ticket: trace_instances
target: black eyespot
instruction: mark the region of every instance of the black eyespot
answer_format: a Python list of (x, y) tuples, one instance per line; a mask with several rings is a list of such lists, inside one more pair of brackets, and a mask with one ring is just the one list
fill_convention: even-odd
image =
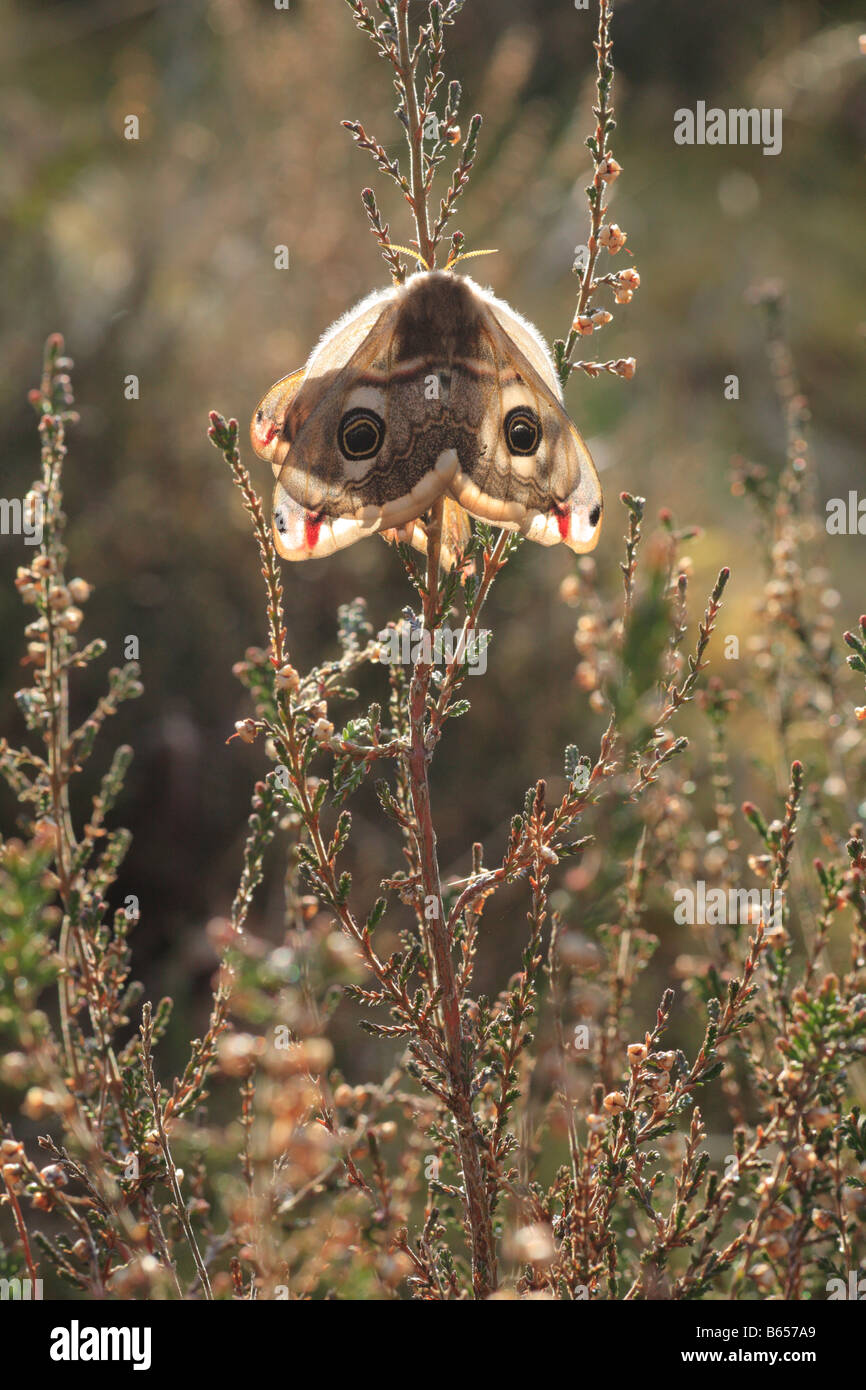
[(601, 514), (601, 506), (597, 503), (589, 514), (589, 519), (590, 525), (594, 528), (599, 522)]
[(373, 457), (380, 451), (385, 437), (385, 422), (377, 413), (365, 408), (355, 408), (345, 413), (341, 419), (338, 431), (338, 439), (340, 450), (348, 460), (361, 460)]
[(526, 405), (513, 408), (506, 416), (504, 423), (505, 438), (510, 454), (518, 456), (530, 456), (536, 453), (540, 445), (542, 434), (541, 424), (536, 412)]

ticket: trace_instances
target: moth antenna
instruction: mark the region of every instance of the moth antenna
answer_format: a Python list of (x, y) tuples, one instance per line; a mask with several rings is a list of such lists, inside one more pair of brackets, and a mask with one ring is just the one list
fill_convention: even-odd
[(466, 259), (497, 253), (498, 248), (493, 248), (489, 249), (482, 249), (459, 253), (457, 256), (450, 258), (444, 269), (450, 269), (460, 261)]
[(408, 247), (394, 243), (390, 243), (388, 249), (398, 251), (411, 257), (422, 264), (427, 271), (431, 270), (430, 266), (419, 252)]

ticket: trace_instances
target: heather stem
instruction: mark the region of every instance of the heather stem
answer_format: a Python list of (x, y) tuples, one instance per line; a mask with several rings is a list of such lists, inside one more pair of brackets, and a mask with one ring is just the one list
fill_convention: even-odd
[(409, 33), (408, 0), (400, 0), (398, 19), (398, 34), (400, 70), (400, 79), (404, 87), (408, 125), (407, 133), (410, 155), (410, 180), (412, 192), (410, 199), (417, 230), (419, 252), (427, 266), (432, 269), (435, 251), (429, 228), (428, 208), (423, 166), (423, 131), (420, 118), (415, 80), (416, 61), (412, 56)]
[[(424, 909), (434, 961), (436, 985), (441, 995), (441, 1013), (447, 1048), (450, 1077), (450, 1102), (456, 1125), (465, 1193), (466, 1215), (471, 1237), (473, 1285), (476, 1298), (485, 1298), (497, 1287), (496, 1258), (489, 1199), (480, 1157), (480, 1139), (471, 1103), (471, 1077), (464, 1052), (459, 994), (451, 953), (448, 926), (445, 918), (429, 787), (426, 707), (432, 665), (420, 659), (415, 667), (409, 693), (410, 745), (408, 764), (411, 798), (417, 826), (418, 848), (424, 896)], [(428, 546), (426, 590), (424, 594), (424, 619), (429, 631), (438, 626), (439, 566), (443, 504), (440, 498), (427, 525)]]

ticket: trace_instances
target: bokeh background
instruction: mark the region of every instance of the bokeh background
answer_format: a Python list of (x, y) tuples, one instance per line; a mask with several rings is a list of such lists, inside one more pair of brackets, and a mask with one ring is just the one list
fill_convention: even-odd
[[(239, 872), (250, 784), (266, 770), (262, 751), (224, 740), (248, 706), (230, 667), (265, 636), (261, 581), (245, 513), (205, 429), (213, 407), (246, 423), (265, 388), (303, 361), (328, 323), (388, 277), (361, 210), (360, 188), (372, 182), (395, 241), (409, 240), (408, 210), (339, 123), (357, 118), (395, 154), (402, 145), (389, 73), (340, 0), (293, 0), (285, 12), (262, 0), (90, 0), (42, 5), (2, 0), (0, 213), (5, 311), (0, 329), (0, 421), (4, 496), (22, 496), (37, 469), (37, 443), (26, 392), (37, 380), (43, 338), (59, 329), (73, 358), (81, 423), (72, 433), (66, 481), (72, 572), (95, 583), (86, 635), (108, 637), (110, 662), (121, 663), (125, 635), (139, 636), (145, 695), (116, 719), (111, 737), (133, 742), (137, 756), (119, 816), (136, 837), (119, 889), (141, 899), (135, 963), (150, 996), (176, 995), (175, 1042), (199, 1028), (215, 959), (203, 926), (229, 904)], [(615, 589), (621, 549), (617, 494), (625, 487), (704, 531), (691, 546), (697, 603), (723, 562), (733, 567), (726, 629), (746, 634), (761, 575), (746, 507), (729, 492), (730, 456), (778, 462), (785, 442), (749, 286), (773, 276), (787, 284), (792, 345), (809, 399), (820, 497), (864, 487), (866, 326), (863, 155), (866, 132), (866, 58), (858, 51), (861, 6), (812, 0), (617, 0), (614, 24), (618, 129), (612, 147), (624, 170), (609, 199), (643, 285), (591, 347), (600, 358), (637, 357), (634, 381), (574, 379), (567, 401), (600, 467), (610, 508), (598, 555), (602, 585)], [(566, 334), (575, 304), (574, 247), (585, 240), (595, 16), (563, 0), (470, 0), (448, 38), (447, 76), (464, 84), (463, 127), (476, 109), (485, 115), (478, 163), (458, 221), (471, 246), (499, 248), (474, 270), (552, 338)], [(574, 614), (558, 597), (574, 557), (526, 545), (500, 582), (487, 615), (496, 633), (487, 679), (469, 682), (473, 713), (453, 725), (437, 759), (433, 791), (445, 871), (464, 870), (473, 839), (498, 858), (508, 822), (529, 784), (544, 774), (556, 790), (565, 742), (593, 748), (601, 723), (575, 685)], [(285, 570), (290, 651), (301, 668), (335, 652), (336, 607), (364, 592), (377, 629), (411, 597), (397, 555), (374, 538), (331, 559)], [(673, 142), (674, 110), (696, 104), (784, 108), (783, 152), (773, 159), (754, 147), (679, 147)], [(0, 537), (0, 734), (20, 735), (9, 696), (21, 681), (22, 611), (11, 585), (22, 543)], [(479, 982), (489, 991), (518, 966), (525, 906), (504, 897), (482, 947)], [(360, 799), (354, 871), (361, 896), (399, 864), (399, 851), (368, 800)], [(862, 537), (832, 545), (841, 629), (864, 608)], [(280, 935), (280, 864), (253, 909), (253, 930)], [(378, 1068), (376, 1046), (350, 1030), (356, 1065)], [(742, 745), (761, 744), (761, 712), (743, 711)], [(96, 670), (77, 689), (81, 717), (100, 689)], [(270, 470), (247, 454), (255, 481), (270, 496)], [(724, 400), (724, 377), (739, 375), (740, 401)], [(274, 269), (275, 245), (290, 247), (290, 269)], [(139, 117), (140, 140), (123, 139), (124, 118)], [(124, 399), (126, 375), (139, 376), (140, 400)], [(0, 801), (5, 831), (15, 823), (9, 798)]]

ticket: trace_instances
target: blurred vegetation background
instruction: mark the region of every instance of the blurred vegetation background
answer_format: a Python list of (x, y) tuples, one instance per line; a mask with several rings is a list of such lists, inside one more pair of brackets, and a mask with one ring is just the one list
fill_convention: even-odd
[[(36, 382), (45, 334), (65, 334), (82, 418), (72, 435), (66, 481), (72, 573), (95, 583), (85, 634), (107, 636), (111, 663), (120, 664), (126, 634), (139, 636), (145, 696), (114, 720), (113, 739), (133, 742), (137, 754), (120, 818), (135, 835), (120, 889), (141, 899), (135, 962), (150, 995), (175, 994), (175, 1039), (199, 1030), (215, 959), (202, 926), (226, 910), (238, 877), (250, 786), (266, 767), (263, 751), (224, 740), (248, 706), (230, 667), (266, 632), (259, 565), (239, 497), (205, 436), (210, 408), (247, 422), (265, 388), (302, 362), (332, 320), (388, 277), (360, 207), (360, 188), (372, 182), (395, 241), (410, 239), (409, 211), (339, 124), (356, 118), (396, 155), (402, 146), (389, 76), (341, 0), (292, 0), (287, 12), (264, 0), (80, 0), (39, 6), (2, 0), (0, 213), (6, 308), (0, 333), (0, 407), (4, 496), (22, 496), (37, 470), (37, 440), (25, 392)], [(704, 530), (691, 551), (696, 615), (721, 563), (734, 569), (723, 629), (746, 639), (762, 574), (746, 505), (729, 493), (732, 455), (777, 464), (785, 439), (749, 287), (770, 276), (787, 283), (793, 350), (810, 403), (820, 499), (863, 485), (866, 244), (862, 231), (866, 69), (857, 41), (862, 7), (839, 0), (617, 0), (614, 19), (618, 159), (624, 168), (609, 200), (643, 281), (636, 297), (582, 355), (638, 358), (634, 381), (573, 379), (567, 402), (598, 463), (609, 505), (597, 559), (607, 592), (619, 585), (622, 521), (616, 496), (625, 487)], [(574, 248), (585, 240), (596, 15), (564, 0), (469, 0), (449, 38), (446, 75), (464, 83), (463, 130), (476, 109), (484, 114), (478, 163), (458, 220), (470, 246), (499, 249), (471, 270), (552, 337), (566, 335), (575, 306)], [(495, 632), (486, 679), (468, 682), (473, 712), (450, 727), (433, 772), (443, 868), (464, 872), (473, 839), (498, 860), (510, 817), (539, 775), (560, 789), (563, 745), (594, 749), (601, 723), (575, 684), (574, 613), (558, 596), (575, 557), (526, 545), (498, 583), (486, 619)], [(336, 607), (364, 592), (377, 630), (410, 598), (398, 556), (375, 538), (329, 559), (285, 569), (290, 653), (301, 668), (335, 649)], [(673, 144), (674, 110), (696, 104), (783, 108), (784, 148), (774, 159), (755, 147), (681, 147)], [(11, 585), (22, 542), (0, 537), (1, 734), (20, 736), (10, 696), (21, 680), (23, 613)], [(485, 916), (478, 983), (495, 990), (518, 965), (526, 904), (516, 891)], [(400, 855), (370, 799), (356, 809), (356, 889), (369, 897)], [(860, 538), (837, 539), (831, 548), (841, 631), (865, 606)], [(772, 784), (747, 753), (761, 750), (762, 712), (745, 704), (736, 716), (744, 750), (737, 794), (765, 795)], [(280, 937), (281, 866), (276, 862), (250, 926)], [(382, 1046), (345, 1027), (346, 1071), (382, 1072)], [(678, 947), (672, 940), (654, 966), (653, 998)], [(271, 472), (247, 452), (255, 482), (270, 500)], [(81, 716), (100, 689), (98, 668), (78, 694)], [(739, 375), (740, 401), (724, 400), (724, 377)], [(139, 116), (140, 140), (123, 139), (124, 117)], [(290, 269), (274, 269), (275, 245), (290, 247)], [(139, 376), (140, 400), (124, 399), (126, 375)], [(5, 796), (1, 823), (10, 832), (15, 809)], [(672, 934), (670, 916), (647, 924)]]

